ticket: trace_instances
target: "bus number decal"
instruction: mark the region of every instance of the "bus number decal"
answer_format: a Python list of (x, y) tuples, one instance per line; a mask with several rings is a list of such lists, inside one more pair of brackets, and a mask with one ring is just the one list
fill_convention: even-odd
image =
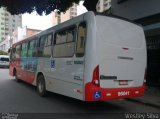
[(118, 96), (126, 96), (130, 94), (130, 92), (128, 91), (120, 91), (119, 93), (118, 91)]

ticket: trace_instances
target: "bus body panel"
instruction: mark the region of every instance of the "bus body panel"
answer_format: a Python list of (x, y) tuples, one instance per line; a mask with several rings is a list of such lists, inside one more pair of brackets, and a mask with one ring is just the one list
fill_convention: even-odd
[[(92, 78), (93, 71), (97, 64), (96, 61), (96, 57), (97, 59), (96, 54), (96, 31), (97, 33), (96, 29), (96, 25), (95, 16), (93, 12), (89, 12), (88, 14), (84, 16), (84, 19), (86, 19), (87, 25), (87, 37), (85, 49), (85, 62), (84, 77), (84, 85), (88, 83), (89, 82), (91, 82)], [(84, 89), (85, 91), (85, 86)]]
[[(127, 87), (135, 87), (142, 86), (143, 84), (146, 65), (146, 46), (144, 34), (143, 29), (139, 26), (122, 20), (118, 20), (114, 18), (97, 16), (96, 18), (97, 22), (97, 48), (97, 53), (100, 70), (100, 85), (102, 88), (106, 88)], [(123, 85), (119, 84), (121, 79), (123, 81), (128, 81), (128, 85)], [(101, 32), (106, 31), (105, 34)], [(106, 23), (104, 24), (101, 23)]]
[[(92, 61), (93, 65), (92, 74), (90, 74), (90, 81), (85, 83), (85, 100), (88, 101), (96, 101), (112, 99), (127, 98), (142, 96), (144, 93), (145, 88), (144, 85), (144, 78), (146, 66), (146, 46), (144, 34), (143, 29), (139, 26), (129, 22), (118, 19), (117, 19), (110, 17), (99, 16), (97, 15), (95, 19), (96, 19), (96, 30), (95, 34), (91, 36), (97, 37), (92, 39), (92, 44), (90, 41), (90, 45), (91, 43), (94, 48), (92, 55), (96, 57), (92, 57)], [(94, 69), (98, 66), (99, 80), (99, 86), (95, 86), (92, 81)]]
[[(53, 92), (67, 96), (76, 98), (77, 99), (83, 100), (83, 74), (84, 64), (75, 64), (77, 60), (78, 59), (74, 58), (63, 58), (65, 59), (59, 58), (40, 58), (38, 62), (38, 68), (37, 72), (42, 72), (40, 73), (44, 74), (45, 79), (46, 87), (47, 90)], [(78, 60), (80, 63), (80, 59), (79, 58)], [(83, 61), (83, 60), (81, 61), (82, 63)], [(54, 61), (54, 65), (53, 63)]]

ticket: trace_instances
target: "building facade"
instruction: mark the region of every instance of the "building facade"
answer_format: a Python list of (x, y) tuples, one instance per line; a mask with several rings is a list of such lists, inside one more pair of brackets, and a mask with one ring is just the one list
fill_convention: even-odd
[(29, 37), (41, 31), (41, 30), (26, 28), (28, 27), (22, 27), (24, 28), (20, 27), (16, 27), (18, 28), (11, 34), (13, 35), (9, 35), (5, 37), (7, 38), (1, 42), (0, 43), (0, 50), (2, 50), (6, 52), (8, 51), (8, 50), (13, 44), (22, 40), (25, 38)]
[(77, 16), (77, 4), (73, 4), (73, 6), (64, 13), (62, 13), (58, 14), (56, 11), (52, 13), (52, 24), (53, 26), (66, 21), (72, 18)]
[(110, 9), (111, 5), (111, 0), (99, 0), (96, 7), (98, 13), (99, 12), (103, 12), (109, 9)]
[(19, 26), (20, 28), (22, 25), (22, 15), (12, 15), (8, 12), (7, 12), (5, 8), (1, 7), (0, 10), (0, 42), (2, 42), (6, 37), (7, 39), (7, 35), (11, 35), (14, 30)]

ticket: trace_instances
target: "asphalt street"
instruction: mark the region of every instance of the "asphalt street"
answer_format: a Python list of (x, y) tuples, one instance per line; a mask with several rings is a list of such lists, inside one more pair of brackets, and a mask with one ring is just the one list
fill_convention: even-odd
[(48, 97), (43, 98), (38, 95), (35, 87), (23, 82), (19, 83), (12, 77), (9, 76), (8, 69), (0, 69), (0, 112), (3, 113), (9, 112), (10, 113), (41, 113), (68, 114), (96, 114), (107, 113), (115, 116), (115, 114), (122, 113), (160, 113), (160, 110), (156, 108), (146, 105), (134, 102), (131, 102), (127, 100), (115, 100), (100, 102), (96, 102), (92, 103), (80, 101), (75, 99), (56, 94), (52, 93), (50, 93)]

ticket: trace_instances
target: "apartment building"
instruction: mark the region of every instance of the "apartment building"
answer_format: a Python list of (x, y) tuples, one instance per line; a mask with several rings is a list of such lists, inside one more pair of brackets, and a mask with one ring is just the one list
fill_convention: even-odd
[(5, 8), (1, 7), (0, 10), (0, 42), (1, 42), (7, 38), (7, 35), (11, 35), (14, 30), (19, 26), (21, 27), (22, 25), (22, 15), (12, 15), (8, 12), (7, 12)]
[(7, 52), (10, 47), (15, 43), (20, 41), (27, 37), (29, 37), (35, 34), (36, 34), (41, 31), (41, 30), (26, 28), (28, 27), (17, 27), (13, 33), (11, 34), (13, 35), (10, 35), (6, 36), (5, 41), (4, 39), (1, 43), (0, 41), (0, 50), (6, 51)]
[(64, 13), (62, 13), (58, 14), (56, 11), (52, 13), (52, 24), (53, 26), (68, 20), (72, 18), (77, 16), (77, 4), (73, 4), (73, 6)]
[(111, 7), (111, 0), (99, 0), (96, 7), (98, 13), (99, 12), (103, 12), (107, 10)]

